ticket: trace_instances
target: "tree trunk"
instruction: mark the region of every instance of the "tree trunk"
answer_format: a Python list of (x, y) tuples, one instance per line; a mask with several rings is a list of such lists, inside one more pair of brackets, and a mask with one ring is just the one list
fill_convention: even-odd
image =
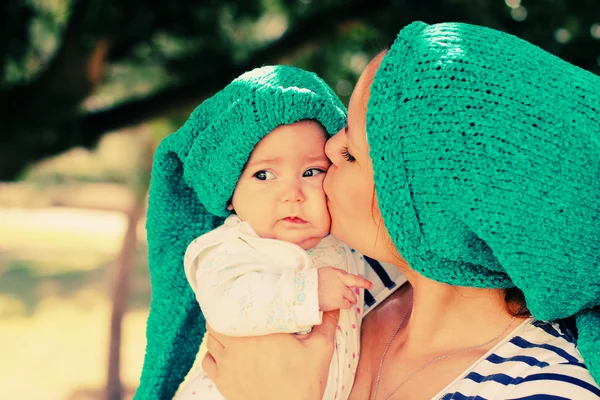
[(128, 214), (128, 218), (127, 229), (119, 256), (115, 264), (112, 285), (113, 289), (109, 355), (107, 381), (105, 396), (105, 400), (121, 400), (123, 396), (123, 389), (120, 377), (120, 369), (121, 363), (120, 354), (121, 347), (122, 319), (126, 310), (130, 289), (130, 283), (132, 271), (135, 265), (135, 260), (137, 237), (136, 233), (138, 222), (144, 213), (145, 207), (145, 200), (144, 196), (138, 196), (135, 204)]

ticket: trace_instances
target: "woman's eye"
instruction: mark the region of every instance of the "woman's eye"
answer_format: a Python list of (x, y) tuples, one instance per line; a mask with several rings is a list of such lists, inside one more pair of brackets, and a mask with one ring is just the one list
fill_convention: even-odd
[(341, 154), (348, 162), (352, 162), (356, 161), (355, 157), (350, 154), (348, 150), (348, 147), (346, 146), (341, 149)]
[(303, 177), (311, 177), (316, 176), (322, 173), (325, 173), (326, 171), (320, 168), (313, 168), (309, 169), (303, 173)]
[(274, 174), (271, 172), (262, 170), (255, 173), (254, 176), (256, 178), (259, 180), (265, 181), (267, 180), (271, 180), (275, 178)]

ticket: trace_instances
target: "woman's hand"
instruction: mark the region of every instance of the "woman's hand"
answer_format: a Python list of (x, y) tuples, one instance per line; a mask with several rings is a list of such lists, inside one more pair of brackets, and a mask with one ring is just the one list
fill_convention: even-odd
[(308, 335), (276, 334), (254, 337), (229, 337), (216, 333), (208, 325), (207, 352), (201, 366), (227, 400), (263, 400), (274, 399), (307, 400), (312, 399), (321, 400), (326, 387), (329, 369), (334, 349), (334, 338), (340, 311), (324, 312), (322, 325), (315, 326)]

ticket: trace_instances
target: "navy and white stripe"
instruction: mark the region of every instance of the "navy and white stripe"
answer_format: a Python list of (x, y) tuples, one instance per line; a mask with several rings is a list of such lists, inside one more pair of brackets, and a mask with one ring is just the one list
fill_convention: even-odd
[[(466, 371), (435, 396), (433, 400), (498, 400), (502, 399), (525, 400), (563, 400), (568, 399), (585, 400), (600, 399), (600, 388), (589, 373), (577, 348), (574, 336), (563, 323), (554, 323), (539, 321), (530, 318), (525, 321), (510, 335), (505, 338)], [(375, 285), (370, 291), (365, 291), (365, 299), (364, 314), (366, 314), (407, 281), (395, 266), (373, 260), (355, 253), (366, 266), (365, 277)]]
[(369, 280), (373, 283), (373, 289), (364, 291), (364, 311), (363, 316), (367, 314), (392, 293), (400, 287), (407, 281), (403, 274), (393, 264), (383, 263), (362, 255), (358, 253), (353, 253), (357, 258), (357, 262), (365, 262), (365, 278)]
[(511, 335), (506, 338), (433, 399), (440, 400), (481, 399), (579, 399), (583, 400), (600, 399), (600, 389), (586, 368), (578, 351), (572, 334), (559, 324), (528, 319)]

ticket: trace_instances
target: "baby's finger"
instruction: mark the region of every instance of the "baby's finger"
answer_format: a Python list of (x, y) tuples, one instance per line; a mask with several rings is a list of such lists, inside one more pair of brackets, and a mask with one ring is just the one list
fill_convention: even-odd
[(311, 332), (307, 335), (300, 335), (294, 336), (300, 340), (306, 340), (309, 342), (322, 341), (322, 343), (329, 344), (333, 345), (333, 339), (335, 336), (337, 326), (339, 319), (339, 310), (336, 310), (324, 312), (323, 314), (322, 323), (314, 326)]
[(221, 345), (223, 348), (226, 347), (227, 343), (228, 343), (229, 337), (225, 335), (223, 335), (213, 330), (211, 326), (207, 323), (206, 325), (207, 333), (211, 336), (215, 338)]
[(366, 289), (370, 289), (374, 286), (370, 281), (357, 275), (351, 274), (345, 274), (339, 277), (345, 285), (349, 287), (362, 288)]
[(207, 352), (204, 357), (201, 364), (202, 368), (204, 371), (213, 382), (217, 380), (218, 370), (218, 368), (215, 360), (213, 356), (208, 352)]
[(207, 350), (211, 355), (215, 361), (216, 363), (220, 359), (223, 353), (224, 349), (223, 345), (213, 335), (209, 333), (207, 336), (206, 340)]
[(349, 288), (345, 288), (342, 293), (343, 298), (349, 302), (351, 304), (355, 304), (357, 303), (357, 299), (355, 294), (354, 294), (353, 290)]

